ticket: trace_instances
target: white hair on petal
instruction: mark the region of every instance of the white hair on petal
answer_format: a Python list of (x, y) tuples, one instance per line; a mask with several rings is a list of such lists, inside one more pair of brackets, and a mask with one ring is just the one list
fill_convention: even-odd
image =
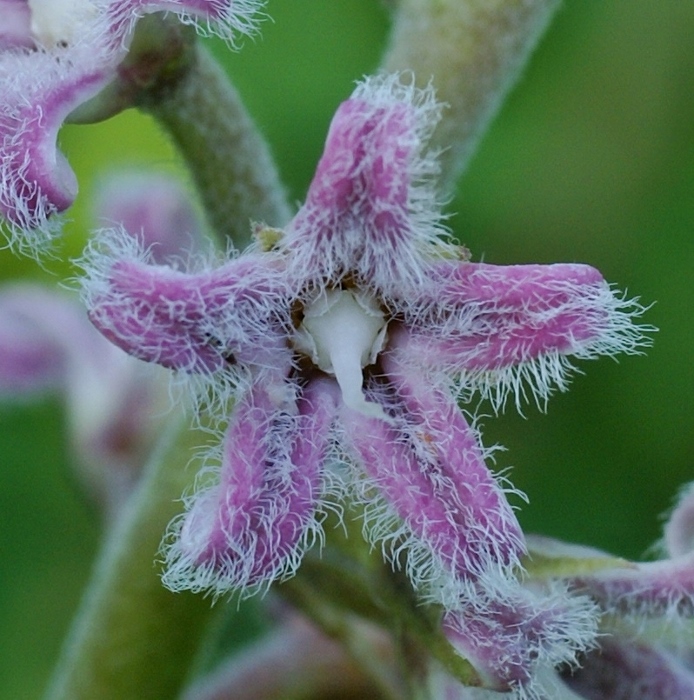
[[(586, 597), (570, 596), (565, 585), (552, 583), (537, 600), (525, 587), (523, 568), (519, 556), (525, 550), (523, 542), (518, 541), (512, 546), (507, 546), (514, 533), (506, 532), (503, 523), (509, 515), (502, 509), (489, 522), (477, 523), (472, 517), (465, 522), (466, 547), (475, 550), (471, 559), (461, 546), (456, 553), (440, 556), (435, 538), (422, 536), (383, 495), (380, 480), (353, 469), (348, 494), (363, 509), (363, 535), (372, 547), (380, 548), (384, 559), (394, 566), (405, 570), (421, 600), (441, 605), (449, 612), (464, 611), (466, 618), (487, 624), (492, 622), (489, 611), (505, 605), (513, 605), (513, 600), (524, 601), (528, 610), (518, 626), (503, 631), (510, 646), (516, 643), (515, 649), (527, 647), (527, 643), (519, 637), (522, 621), (533, 626), (536, 615), (540, 621), (547, 607), (557, 607), (557, 619), (550, 620), (528, 649), (526, 660), (530, 676), (528, 682), (513, 684), (510, 696), (522, 700), (538, 700), (544, 697), (541, 685), (536, 681), (534, 670), (535, 665), (575, 664), (577, 653), (594, 645), (598, 617), (596, 605)], [(401, 423), (400, 439), (423, 460), (431, 462), (430, 446), (422, 443), (415, 427)], [(455, 485), (445, 475), (432, 470), (430, 476), (437, 492), (455, 494)], [(502, 477), (495, 477), (502, 498), (519, 493)], [(484, 460), (490, 458), (490, 451), (483, 448), (478, 436), (476, 440)], [(388, 411), (389, 397), (379, 393), (378, 399)], [(460, 575), (459, 568), (470, 572), (469, 576)], [(346, 458), (354, 462), (353, 455), (347, 453)], [(398, 415), (395, 405), (390, 413)], [(478, 432), (474, 420), (471, 429)]]
[[(278, 364), (291, 365), (291, 351), (284, 346), (270, 351), (265, 355), (256, 352), (251, 362), (228, 363), (217, 369), (207, 369), (198, 365), (178, 368), (174, 373), (174, 384), (187, 386), (195, 396), (197, 412), (204, 411), (207, 420), (216, 416), (222, 421), (226, 415), (231, 401), (250, 382), (251, 372), (255, 375), (275, 371)], [(82, 283), (82, 297), (88, 309), (98, 310), (104, 299), (111, 300), (125, 312), (137, 302), (128, 295), (114, 292), (112, 278), (114, 263), (130, 261), (155, 268), (174, 270), (169, 266), (151, 266), (151, 255), (138, 240), (121, 229), (103, 229), (96, 232), (88, 244), (80, 264), (86, 273)], [(208, 335), (233, 353), (235, 347), (262, 347), (262, 340), (267, 344), (270, 322), (277, 321), (285, 311), (282, 297), (271, 294), (258, 294), (235, 303), (231, 302), (201, 317), (195, 329), (197, 336)], [(202, 253), (189, 258), (189, 270), (183, 271), (198, 274), (212, 273), (217, 267), (209, 264), (210, 256)], [(131, 338), (123, 337), (122, 326), (113, 329), (114, 336), (121, 337), (132, 347), (143, 347), (142, 331), (136, 331)], [(191, 343), (187, 348), (192, 359), (195, 355), (195, 346), (183, 332), (179, 338), (182, 351), (186, 343)], [(263, 276), (260, 282), (267, 282), (274, 275), (279, 277), (281, 272), (264, 268), (256, 274)], [(147, 355), (156, 361), (158, 351), (156, 344), (146, 347)], [(254, 272), (250, 269), (244, 283), (253, 288)], [(152, 323), (156, 323), (153, 310), (146, 310)], [(152, 333), (154, 344), (158, 334)], [(108, 325), (108, 316), (101, 320)], [(147, 323), (147, 316), (139, 322)]]
[[(151, 250), (144, 248), (141, 241), (121, 227), (97, 229), (86, 245), (81, 259), (77, 261), (85, 274), (78, 280), (81, 290), (82, 300), (88, 310), (97, 309), (104, 299), (114, 300), (111, 278), (114, 264), (126, 261), (134, 262), (144, 265), (150, 265), (152, 258)], [(179, 395), (174, 391), (185, 386), (195, 398), (196, 414), (200, 405), (211, 399), (220, 410), (227, 406), (229, 398), (240, 379), (236, 377), (221, 382), (211, 372), (194, 374), (184, 371), (176, 371), (171, 374), (172, 402)], [(115, 297), (122, 307), (132, 306), (132, 302), (124, 294), (119, 298)], [(141, 338), (141, 334), (135, 333), (128, 341), (136, 347)], [(192, 264), (198, 259), (193, 257)], [(119, 331), (116, 335), (122, 335)]]
[[(248, 538), (242, 543), (227, 539), (228, 551), (219, 559), (202, 563), (196, 560), (194, 551), (187, 551), (182, 539), (182, 532), (192, 509), (207, 499), (211, 501), (210, 514), (214, 515), (221, 470), (223, 445), (223, 429), (212, 431), (215, 436), (214, 444), (198, 454), (203, 466), (197, 472), (194, 487), (182, 497), (186, 510), (170, 523), (159, 551), (166, 569), (162, 577), (164, 585), (174, 591), (187, 590), (209, 594), (216, 598), (226, 595), (237, 594), (244, 598), (267, 591), (272, 583), (288, 579), (295, 574), (306, 551), (315, 546), (323, 547), (325, 538), (322, 524), (330, 512), (342, 517), (341, 499), (344, 485), (330, 470), (320, 469), (320, 486), (316, 493), (313, 506), (298, 525), (302, 533), (288, 550), (278, 541), (261, 542), (257, 532), (247, 529), (243, 535)], [(267, 453), (273, 455), (272, 464), (268, 463), (270, 477), (286, 487), (293, 473), (302, 467), (292, 463), (291, 455), (294, 444), (292, 437), (299, 433), (301, 418), (294, 413), (279, 409), (267, 418), (273, 423), (264, 431)], [(252, 570), (256, 560), (251, 555), (262, 545), (262, 553), (272, 552), (272, 562), (261, 578)], [(278, 498), (263, 516), (267, 524), (289, 512), (286, 501)], [(329, 439), (325, 449), (330, 453), (333, 442)], [(319, 420), (314, 416), (303, 415), (304, 420)]]
[[(638, 298), (630, 299), (605, 283), (589, 287), (569, 282), (555, 283), (551, 287), (551, 292), (564, 291), (567, 301), (560, 306), (536, 312), (525, 308), (515, 327), (506, 319), (503, 328), (513, 343), (514, 330), (521, 331), (530, 325), (542, 326), (544, 322), (560, 314), (584, 316), (596, 332), (588, 339), (562, 338), (562, 348), (549, 350), (534, 356), (529, 348), (515, 347), (507, 353), (502, 349), (498, 354), (518, 357), (515, 362), (508, 360), (498, 369), (481, 368), (469, 369), (487, 349), (483, 344), (455, 354), (451, 360), (438, 358), (434, 349), (431, 354), (432, 361), (443, 371), (456, 378), (456, 391), (461, 400), (468, 402), (477, 394), (490, 401), (495, 412), (503, 412), (510, 397), (521, 414), (524, 404), (534, 402), (540, 410), (545, 410), (547, 401), (555, 390), (567, 391), (571, 373), (582, 371), (573, 364), (572, 359), (591, 360), (603, 356), (613, 357), (619, 354), (641, 354), (653, 341), (646, 335), (657, 330), (651, 325), (633, 323), (650, 308), (643, 306)], [(431, 334), (454, 343), (456, 337), (490, 334), (495, 335), (494, 314), (504, 315), (504, 308), (495, 309), (493, 305), (469, 302), (456, 314), (445, 314), (441, 317), (435, 304), (407, 311), (408, 322), (431, 327)]]
[(252, 36), (257, 30), (257, 26), (262, 17), (260, 9), (264, 5), (264, 0), (212, 0), (208, 3), (214, 16), (206, 16), (204, 12), (190, 7), (186, 0), (165, 0), (159, 3), (149, 2), (145, 8), (132, 8), (132, 3), (126, 3), (114, 10), (114, 6), (120, 4), (112, 0), (102, 0), (105, 12), (109, 19), (109, 25), (121, 25), (122, 47), (126, 46), (138, 20), (145, 15), (160, 11), (175, 14), (181, 23), (193, 26), (201, 36), (218, 36), (230, 47), (236, 47), (238, 35)]
[[(381, 550), (383, 558), (395, 568), (403, 568), (422, 600), (439, 603), (448, 609), (455, 609), (463, 599), (469, 605), (482, 609), (487, 601), (480, 599), (480, 591), (484, 589), (496, 600), (501, 600), (518, 585), (518, 577), (523, 569), (518, 555), (501, 548), (498, 543), (509, 541), (509, 533), (489, 532), (488, 525), (468, 522), (465, 533), (479, 561), (472, 562), (462, 548), (458, 548), (451, 561), (445, 561), (437, 554), (431, 541), (414, 532), (412, 527), (383, 495), (379, 481), (365, 474), (359, 468), (354, 467), (347, 485), (350, 498), (363, 509), (363, 536), (373, 547)], [(430, 446), (424, 443), (414, 427), (401, 425), (399, 440), (405, 441), (408, 448), (422, 453), (422, 458), (429, 460)], [(447, 476), (432, 471), (430, 476), (442, 492), (453, 494), (456, 489)], [(496, 477), (495, 481), (504, 499), (510, 495), (525, 497), (511, 485), (505, 477)], [(470, 571), (470, 580), (464, 581), (454, 569), (459, 565)], [(486, 460), (497, 448), (485, 449), (477, 438), (482, 458)], [(344, 460), (354, 465), (360, 462), (348, 449), (343, 456)], [(518, 540), (510, 551), (524, 552), (524, 544)], [(387, 409), (387, 398), (380, 394), (377, 401)], [(498, 512), (499, 521), (505, 522), (505, 514)], [(347, 437), (337, 440), (341, 444), (349, 444)]]
[[(196, 424), (210, 435), (214, 446), (205, 448), (199, 457), (202, 462), (193, 490), (183, 497), (186, 512), (171, 522), (161, 551), (166, 567), (163, 582), (173, 590), (206, 591), (215, 597), (229, 593), (239, 592), (245, 596), (266, 590), (273, 581), (290, 577), (296, 570), (307, 548), (323, 542), (322, 522), (329, 512), (340, 512), (339, 497), (343, 488), (340, 481), (327, 474), (321, 476), (312, 508), (298, 514), (296, 526), (302, 528), (297, 541), (284, 547), (281, 541), (267, 541), (268, 536), (277, 536), (271, 525), (277, 518), (290, 517), (291, 499), (271, 498), (264, 504), (262, 532), (247, 528), (240, 539), (229, 536), (226, 551), (222, 550), (215, 560), (198, 561), (201, 549), (195, 547), (195, 536), (186, 547), (182, 539), (189, 518), (195, 518), (201, 544), (207, 531), (201, 509), (206, 500), (210, 502), (210, 518), (216, 513), (220, 498), (226, 497), (219, 490), (225, 430), (234, 419), (233, 408), (238, 397), (247, 395), (256, 387), (262, 387), (277, 408), (267, 414), (266, 420), (273, 424), (257, 426), (266, 441), (268, 479), (277, 481), (279, 490), (295, 488), (288, 481), (298, 474), (301, 466), (292, 463), (292, 451), (296, 439), (310, 429), (306, 421), (321, 420), (312, 414), (299, 415), (295, 407), (302, 390), (295, 381), (280, 379), (283, 370), (269, 362), (266, 367), (261, 360), (241, 370), (235, 365), (212, 371), (196, 368), (193, 373), (182, 369), (174, 374), (173, 387), (177, 390), (191, 391), (196, 398), (194, 413)], [(106, 229), (97, 233), (88, 246), (82, 264), (87, 273), (82, 295), (88, 307), (93, 309), (100, 299), (114, 297), (111, 279), (114, 264), (123, 260), (149, 265), (151, 256), (136, 239), (119, 229)], [(236, 332), (231, 319), (226, 322), (216, 316), (210, 320), (210, 331), (222, 336)], [(264, 553), (277, 550), (260, 577), (254, 567), (261, 547)], [(208, 261), (199, 256), (191, 263), (203, 273), (209, 270)], [(271, 311), (274, 302), (261, 294), (259, 303)], [(258, 332), (267, 330), (259, 320)], [(126, 297), (123, 301), (126, 307), (131, 303)], [(130, 339), (133, 344), (139, 336)]]
[[(539, 589), (519, 587), (510, 596), (500, 601), (485, 590), (480, 592), (487, 604), (472, 610), (466, 606), (459, 608), (460, 616), (447, 615), (447, 625), (461, 637), (461, 653), (465, 654), (465, 639), (469, 640), (472, 647), (481, 650), (492, 649), (497, 653), (505, 651), (484, 671), (509, 684), (508, 697), (517, 700), (554, 700), (566, 695), (551, 693), (562, 689), (562, 685), (554, 670), (558, 667), (576, 668), (579, 664), (578, 655), (596, 648), (600, 610), (588, 596), (575, 595), (564, 583), (552, 581)], [(497, 608), (499, 604), (507, 606), (520, 617), (514, 624), (499, 623), (490, 612)], [(505, 679), (504, 674), (520, 666), (526, 678)], [(482, 628), (475, 633), (475, 622), (479, 622)], [(451, 642), (456, 646), (455, 637)]]
[[(381, 494), (378, 482), (360, 474), (351, 480), (349, 496), (364, 509), (363, 535), (373, 547), (379, 547), (385, 560), (397, 568), (404, 568), (421, 601), (442, 605), (449, 613), (464, 609), (467, 617), (484, 621), (496, 606), (506, 604), (524, 594), (523, 571), (519, 559), (505, 564), (490, 546), (484, 568), (475, 570), (473, 578), (462, 579), (451, 572), (450, 563), (444, 562), (437, 556), (432, 546), (415, 533)], [(556, 623), (546, 627), (528, 651), (529, 679), (523, 683), (513, 683), (508, 696), (517, 700), (548, 700), (554, 696), (546, 695), (547, 679), (538, 680), (532, 667), (544, 665), (551, 667), (561, 664), (576, 665), (576, 655), (594, 646), (599, 615), (596, 605), (587, 597), (571, 595), (563, 584), (553, 582), (538, 600), (537, 611), (528, 613), (528, 621), (542, 614), (548, 601), (562, 606), (560, 618)], [(483, 546), (494, 540), (483, 526), (476, 537)], [(509, 644), (513, 643), (515, 636), (523, 633), (512, 626), (506, 630)]]
[(264, 17), (263, 13), (260, 11), (264, 4), (264, 0), (218, 0), (214, 5), (216, 11), (221, 11), (216, 19), (205, 19), (194, 13), (185, 11), (176, 11), (182, 23), (193, 25), (204, 36), (215, 35), (226, 41), (227, 45), (233, 48), (237, 47), (237, 35), (251, 36), (256, 33), (258, 24)]
[[(301, 237), (296, 257), (296, 275), (307, 276), (338, 281), (345, 273), (366, 270), (369, 275), (358, 281), (365, 287), (385, 294), (403, 286), (411, 287), (427, 282), (426, 263), (438, 257), (451, 257), (451, 247), (442, 239), (449, 233), (442, 223), (446, 217), (442, 214), (436, 191), (436, 176), (439, 172), (438, 153), (427, 149), (427, 144), (439, 119), (443, 105), (436, 101), (434, 87), (430, 85), (423, 89), (416, 87), (412, 74), (395, 73), (367, 76), (359, 83), (347, 102), (362, 100), (375, 115), (382, 110), (406, 104), (411, 110), (413, 118), (409, 140), (412, 152), (404, 168), (407, 185), (406, 220), (407, 235), (397, 242), (392, 254), (386, 255), (381, 247), (365, 243), (358, 212), (341, 220), (339, 225), (346, 228), (340, 235), (324, 236), (308, 235), (299, 228), (294, 231)], [(317, 230), (329, 230), (337, 225), (334, 219), (335, 211), (305, 204), (297, 218), (300, 226), (306, 226), (308, 221)], [(367, 165), (374, 159), (385, 156), (379, 152), (369, 152), (362, 156)], [(294, 245), (291, 233), (286, 242), (290, 247)]]
[(10, 217), (1, 223), (10, 248), (34, 256), (48, 247), (61, 228), (61, 222), (55, 219), (56, 208), (42, 191), (40, 185), (26, 176), (32, 165), (30, 153), (22, 147), (24, 137), (33, 130), (37, 130), (45, 117), (41, 109), (27, 115), (24, 110), (31, 107), (37, 96), (48, 93), (55, 83), (68, 80), (75, 71), (69, 62), (57, 62), (53, 56), (43, 51), (30, 52), (17, 50), (0, 52), (0, 82), (3, 92), (0, 108), (0, 184), (0, 209), (11, 212)]
[(30, 183), (35, 192), (31, 195), (37, 203), (29, 207), (24, 198), (17, 197), (18, 184), (22, 189), (28, 183), (24, 176), (25, 168), (9, 168), (4, 162), (0, 167), (0, 206), (5, 206), (6, 202), (11, 202), (13, 214), (13, 221), (0, 216), (0, 235), (4, 236), (6, 242), (0, 246), (0, 250), (8, 248), (14, 252), (33, 258), (41, 265), (44, 257), (55, 257), (54, 245), (63, 228), (64, 218), (56, 213), (56, 209), (44, 195), (39, 194), (40, 190), (35, 183)]

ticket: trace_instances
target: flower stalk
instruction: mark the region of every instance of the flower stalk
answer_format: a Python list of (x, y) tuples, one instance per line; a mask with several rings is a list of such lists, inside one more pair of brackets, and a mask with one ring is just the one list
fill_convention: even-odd
[(180, 494), (189, 484), (191, 472), (185, 468), (192, 455), (192, 448), (201, 441), (201, 433), (186, 429), (181, 417), (173, 416), (167, 432), (115, 526), (107, 534), (89, 586), (74, 622), (45, 700), (123, 700), (137, 698), (169, 700), (177, 695), (186, 680), (210, 621), (215, 612), (208, 599), (188, 593), (174, 594), (162, 587), (156, 560), (162, 533), (168, 523), (181, 509)]
[(559, 0), (399, 0), (389, 43), (382, 61), (382, 68), (389, 72), (412, 70), (420, 87), (433, 83), (439, 100), (448, 104), (431, 141), (432, 147), (442, 151), (440, 158), (441, 170), (440, 185), (443, 192), (449, 195), (510, 89), (514, 86), (534, 49), (560, 4)]
[(241, 250), (250, 240), (251, 222), (262, 222), (272, 226), (282, 225), (291, 218), (291, 211), (269, 148), (223, 70), (206, 49), (195, 43), (190, 46), (181, 71), (171, 80), (165, 75), (138, 96), (138, 105), (151, 115), (165, 128), (183, 156), (199, 192), (209, 222), (224, 246), (230, 241)]
[[(329, 535), (329, 556), (318, 558), (309, 553), (296, 577), (282, 583), (276, 591), (307, 616), (327, 635), (338, 640), (364, 671), (382, 690), (386, 697), (425, 697), (431, 657), (454, 678), (467, 685), (478, 686), (481, 682), (473, 666), (456, 652), (442, 632), (440, 623), (441, 611), (437, 606), (422, 607), (403, 571), (394, 571), (382, 563), (377, 553), (369, 552), (367, 561), (354, 551), (352, 541), (338, 536), (336, 531), (335, 536)], [(395, 647), (397, 664), (393, 667), (384, 666), (364, 644), (361, 619), (387, 630)]]

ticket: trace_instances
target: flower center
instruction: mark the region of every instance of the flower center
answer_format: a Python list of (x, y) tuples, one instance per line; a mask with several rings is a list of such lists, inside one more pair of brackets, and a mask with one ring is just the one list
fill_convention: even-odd
[(341, 390), (343, 400), (346, 405), (366, 415), (388, 419), (381, 406), (366, 399), (362, 390), (364, 366), (373, 363), (385, 344), (387, 322), (382, 311), (373, 298), (347, 290), (327, 290), (305, 307), (302, 325), (297, 331), (295, 343), (298, 350), (307, 354), (318, 368), (327, 373), (334, 375)]
[(31, 31), (37, 42), (47, 48), (68, 45), (76, 43), (84, 32), (85, 26), (89, 24), (95, 15), (96, 9), (92, 0), (27, 0), (31, 15)]

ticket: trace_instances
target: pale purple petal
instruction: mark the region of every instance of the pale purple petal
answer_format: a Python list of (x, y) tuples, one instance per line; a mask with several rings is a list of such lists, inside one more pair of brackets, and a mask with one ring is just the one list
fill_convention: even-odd
[(0, 394), (6, 397), (21, 397), (61, 386), (65, 380), (66, 364), (65, 342), (48, 329), (46, 324), (55, 322), (78, 340), (83, 340), (83, 333), (74, 333), (79, 327), (75, 317), (76, 309), (41, 287), (23, 284), (4, 287), (0, 293)]
[(36, 284), (17, 283), (4, 286), (0, 292), (0, 357), (2, 392), (10, 392), (13, 385), (19, 391), (28, 391), (32, 388), (62, 386), (98, 375), (107, 376), (110, 367), (117, 362), (114, 357), (126, 359), (122, 352), (114, 347), (94, 331), (77, 299)]
[[(506, 586), (513, 575), (512, 570), (524, 550), (523, 535), (503, 489), (485, 465), (477, 434), (467, 423), (454, 401), (445, 390), (431, 386), (427, 379), (402, 364), (391, 354), (382, 359), (388, 379), (395, 391), (392, 396), (373, 383), (367, 396), (383, 405), (393, 418), (392, 423), (343, 407), (343, 422), (347, 441), (363, 466), (371, 483), (379, 489), (392, 510), (415, 539), (434, 560), (434, 569), (425, 576), (443, 575), (463, 583), (486, 577), (489, 586)], [(376, 521), (376, 533), (382, 529)]]
[(605, 336), (616, 330), (611, 293), (601, 274), (591, 266), (574, 264), (500, 266), (463, 262), (456, 264), (441, 263), (431, 268), (432, 278), (436, 281), (431, 288), (435, 295), (431, 300), (433, 321), (437, 322), (441, 340), (440, 349), (446, 353), (445, 361), (466, 370), (495, 370), (532, 360), (546, 353), (576, 354), (597, 343), (610, 341)]
[(447, 612), (443, 619), (443, 629), (452, 645), (474, 665), (487, 687), (498, 690), (521, 690), (519, 697), (537, 697), (533, 692), (538, 670), (566, 664), (575, 665), (577, 654), (591, 647), (597, 630), (597, 617), (594, 609), (588, 600), (570, 596), (563, 588), (545, 590), (538, 594), (520, 586), (503, 600), (490, 600), (484, 609), (467, 607)]
[(624, 642), (611, 638), (603, 639), (600, 647), (583, 658), (579, 669), (565, 674), (564, 678), (569, 687), (588, 700), (691, 700), (694, 696), (694, 674), (673, 656), (650, 645)]
[(135, 245), (124, 232), (120, 237), (114, 231), (111, 244), (120, 248), (114, 261), (94, 250), (92, 256), (91, 279), (85, 282), (85, 296), (90, 318), (96, 327), (110, 340), (133, 356), (171, 368), (194, 372), (214, 371), (234, 366), (237, 362), (258, 365), (288, 354), (282, 323), (288, 323), (289, 311), (283, 288), (275, 273), (276, 260), (268, 255), (250, 255), (229, 262), (218, 269), (197, 273), (188, 273), (165, 266), (148, 265)]
[(34, 43), (30, 30), (30, 14), (27, 0), (0, 0), (0, 51), (17, 47), (32, 47)]
[(203, 249), (204, 237), (202, 222), (194, 209), (192, 199), (179, 181), (162, 174), (128, 172), (115, 175), (104, 182), (99, 189), (95, 206), (95, 218), (103, 225), (111, 226), (120, 225), (132, 236), (136, 237), (145, 249), (151, 251), (153, 262), (160, 264), (178, 259), (186, 260), (192, 252)]
[(75, 298), (38, 285), (24, 283), (5, 286), (0, 293), (0, 398), (13, 400), (31, 398), (39, 392), (56, 391), (65, 402), (70, 445), (75, 454), (75, 465), (82, 486), (103, 505), (113, 509), (131, 486), (150, 446), (158, 419), (164, 414), (167, 383), (155, 368), (138, 363), (99, 335), (87, 319), (85, 310)]
[(622, 568), (611, 568), (598, 571), (593, 574), (570, 579), (571, 586), (578, 592), (590, 595), (606, 613), (617, 614), (638, 623), (654, 617), (665, 617), (669, 622), (681, 618), (691, 619), (694, 615), (694, 552), (669, 560), (630, 564)]
[(332, 122), (322, 157), (302, 208), (287, 228), (288, 241), (308, 276), (337, 278), (352, 274), (367, 284), (390, 288), (403, 280), (421, 276), (422, 247), (425, 242), (432, 246), (437, 230), (433, 193), (419, 181), (434, 170), (433, 160), (423, 154), (423, 146), (438, 118), (439, 107), (434, 103), (432, 90), (420, 91), (403, 85), (391, 76), (362, 84), (352, 97), (339, 107)]
[(673, 510), (664, 527), (664, 543), (668, 554), (672, 557), (682, 556), (694, 552), (694, 484), (690, 484), (683, 489), (676, 507)]
[(641, 328), (632, 322), (643, 310), (636, 301), (626, 301), (612, 291), (597, 270), (587, 265), (569, 264), (505, 266), (460, 262), (430, 265), (430, 284), (415, 308), (407, 299), (400, 302), (411, 328), (410, 352), (449, 372), (460, 373), (466, 382), (497, 393), (496, 404), (503, 404), (509, 391), (513, 391), (517, 399), (528, 390), (539, 399), (546, 399), (555, 385), (565, 390), (570, 366), (567, 355), (585, 359), (622, 352), (635, 352), (646, 343)]
[(297, 386), (287, 381), (281, 383), (265, 374), (236, 404), (222, 447), (222, 462), (216, 482), (204, 488), (189, 500), (188, 511), (175, 527), (174, 539), (167, 552), (168, 567), (163, 580), (171, 589), (211, 590), (218, 594), (240, 589), (256, 588), (291, 573), (297, 568), (305, 547), (312, 543), (319, 530), (316, 513), (322, 490), (322, 469), (328, 447), (329, 430), (336, 410), (331, 393), (322, 391), (319, 383), (309, 384), (302, 393)]
[(76, 107), (94, 95), (107, 81), (108, 75), (98, 64), (98, 51), (87, 52), (82, 48), (66, 52), (61, 61), (46, 52), (21, 53), (9, 52), (0, 55), (0, 83), (3, 93), (0, 103), (0, 213), (6, 218), (13, 229), (23, 231), (45, 228), (48, 217), (69, 207), (77, 194), (77, 183), (74, 173), (56, 144), (58, 132), (66, 116)]

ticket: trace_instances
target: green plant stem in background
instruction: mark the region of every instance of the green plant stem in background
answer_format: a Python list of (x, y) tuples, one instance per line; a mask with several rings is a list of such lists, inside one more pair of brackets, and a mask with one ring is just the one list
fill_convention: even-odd
[[(464, 685), (480, 686), (482, 681), (472, 665), (455, 651), (443, 634), (440, 623), (440, 610), (435, 606), (423, 606), (403, 572), (383, 562), (376, 551), (367, 563), (354, 556), (353, 544), (349, 541), (345, 550), (340, 546), (338, 537), (331, 537), (327, 548), (319, 558), (312, 551), (307, 554), (297, 575), (276, 588), (276, 592), (305, 614), (329, 636), (339, 641), (352, 658), (381, 690), (384, 696), (414, 700), (421, 697), (429, 697), (427, 688), (432, 659)], [(372, 637), (362, 635), (364, 620), (387, 631), (394, 643), (397, 670), (383, 663), (382, 655), (374, 651)]]
[(105, 120), (131, 107), (137, 107), (153, 116), (173, 140), (188, 166), (210, 224), (218, 235), (224, 249), (229, 241), (241, 249), (250, 241), (251, 222), (265, 223), (271, 226), (282, 226), (290, 219), (292, 213), (269, 147), (242, 103), (240, 96), (219, 64), (200, 43), (194, 29), (163, 13), (154, 13), (140, 19), (127, 54), (112, 81), (98, 94), (70, 114), (67, 121), (71, 123), (92, 123)]
[(404, 700), (404, 689), (402, 681), (397, 675), (392, 660), (388, 658), (388, 652), (382, 648), (382, 641), (369, 634), (369, 629), (362, 620), (351, 611), (335, 604), (330, 593), (317, 586), (304, 575), (300, 574), (277, 589), (280, 594), (294, 606), (302, 611), (327, 636), (337, 641), (362, 672), (378, 690), (379, 697), (390, 700)]
[(517, 81), (532, 52), (559, 5), (559, 0), (399, 0), (388, 47), (382, 62), (382, 68), (387, 72), (413, 70), (418, 85), (423, 86), (432, 81), (436, 88), (438, 99), (449, 104), (432, 138), (432, 146), (441, 150), (441, 185), (446, 195), (450, 193), (508, 92)]
[(182, 154), (195, 182), (210, 223), (222, 240), (230, 240), (241, 249), (250, 240), (251, 222), (261, 222), (273, 226), (283, 226), (291, 217), (291, 211), (273, 159), (266, 142), (243, 105), (239, 95), (222, 69), (209, 53), (196, 42), (189, 50), (191, 54), (183, 70), (173, 82), (162, 81), (143, 94), (139, 107), (155, 117), (170, 135)]
[(179, 498), (191, 481), (194, 470), (186, 469), (194, 447), (203, 441), (201, 432), (188, 429), (182, 418), (177, 418), (145, 471), (137, 488), (124, 508), (112, 530), (108, 532), (83, 600), (65, 645), (46, 698), (52, 700), (167, 700), (176, 697), (187, 677), (214, 612), (209, 598), (189, 593), (172, 593), (162, 586), (156, 562), (160, 542), (168, 524), (183, 508)]

